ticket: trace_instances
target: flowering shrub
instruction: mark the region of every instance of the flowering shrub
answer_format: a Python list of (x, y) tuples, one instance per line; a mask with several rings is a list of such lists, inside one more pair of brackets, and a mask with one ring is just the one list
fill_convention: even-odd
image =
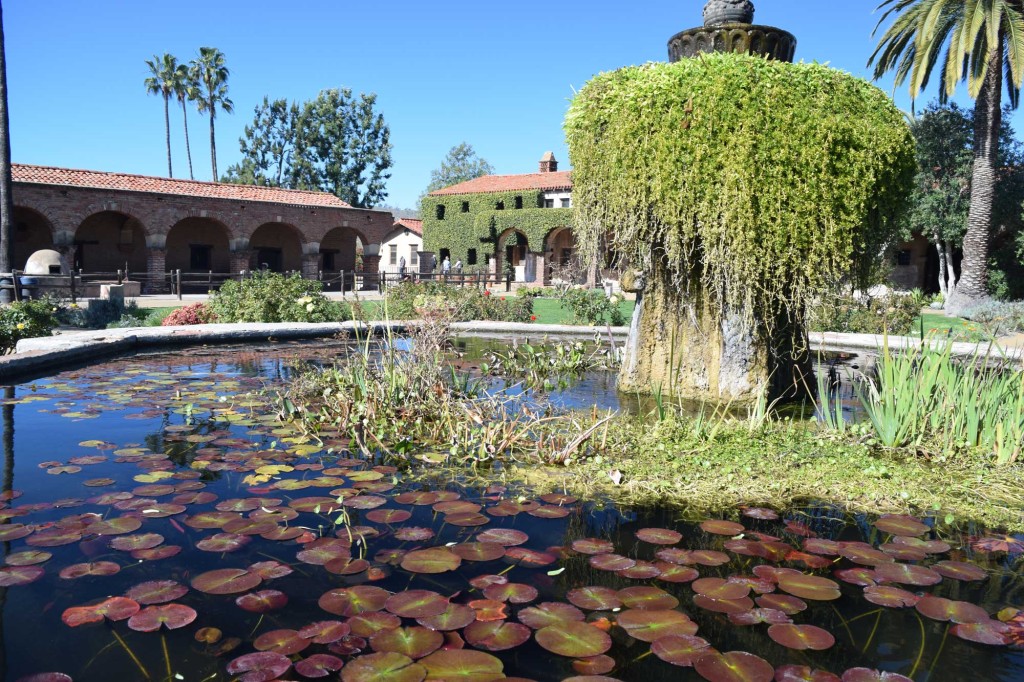
[(196, 303), (175, 310), (168, 315), (161, 323), (162, 326), (174, 326), (208, 324), (217, 320), (217, 315), (204, 303)]
[(388, 316), (392, 319), (417, 319), (421, 314), (417, 301), (421, 303), (426, 299), (444, 300), (453, 321), (487, 320), (517, 322), (529, 322), (533, 311), (533, 297), (509, 297), (494, 295), (488, 290), (481, 291), (472, 287), (459, 287), (437, 282), (424, 282), (416, 283), (408, 282), (389, 288), (385, 302)]
[(808, 317), (808, 330), (819, 331), (872, 334), (907, 335), (913, 331), (913, 323), (920, 313), (920, 307), (910, 296), (893, 295), (862, 300), (849, 296), (836, 297), (819, 303), (811, 308)]
[(58, 322), (57, 317), (59, 309), (52, 301), (46, 300), (16, 302), (4, 307), (0, 308), (0, 354), (8, 354), (14, 351), (18, 342), (22, 339), (44, 336), (49, 336)]
[(964, 311), (962, 315), (966, 319), (984, 326), (994, 337), (1024, 330), (1024, 302), (1009, 302), (987, 301), (975, 305)]
[(240, 281), (228, 281), (209, 299), (209, 306), (220, 322), (325, 322), (341, 320), (343, 314), (342, 307), (323, 296), (321, 282), (305, 280), (297, 275), (287, 276), (266, 271)]
[(565, 291), (561, 298), (562, 305), (573, 314), (573, 323), (589, 325), (608, 324), (614, 326), (621, 326), (626, 323), (625, 316), (620, 307), (623, 300), (619, 295), (606, 296), (603, 290), (594, 290), (582, 288), (570, 288)]

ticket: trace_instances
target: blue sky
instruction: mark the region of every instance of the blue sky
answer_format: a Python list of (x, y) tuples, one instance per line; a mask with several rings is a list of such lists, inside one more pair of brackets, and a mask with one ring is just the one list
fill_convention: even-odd
[[(678, 31), (700, 24), (703, 0), (636, 0), (631, 3), (522, 0), (512, 3), (455, 0), (438, 2), (319, 0), (178, 0), (172, 3), (125, 0), (7, 0), (4, 9), (13, 157), (16, 162), (160, 175), (167, 173), (162, 100), (144, 93), (145, 60), (167, 51), (187, 62), (201, 46), (216, 46), (226, 53), (235, 115), (217, 115), (218, 171), (239, 160), (238, 139), (264, 95), (305, 101), (323, 88), (344, 86), (378, 94), (378, 106), (391, 128), (394, 163), (387, 204), (411, 207), (449, 148), (466, 140), (501, 173), (534, 172), (544, 151), (551, 149), (566, 168), (568, 162), (561, 124), (572, 93), (596, 73), (643, 62), (666, 60), (666, 40)], [(875, 0), (757, 0), (756, 22), (785, 28), (798, 36), (797, 60), (822, 62), (867, 78), (866, 62), (874, 47)], [(196, 179), (210, 180), (209, 124), (192, 109), (189, 122)], [(171, 112), (175, 177), (187, 177), (180, 109)], [(905, 89), (897, 92), (897, 105), (910, 108)], [(935, 97), (933, 86), (918, 106)]]

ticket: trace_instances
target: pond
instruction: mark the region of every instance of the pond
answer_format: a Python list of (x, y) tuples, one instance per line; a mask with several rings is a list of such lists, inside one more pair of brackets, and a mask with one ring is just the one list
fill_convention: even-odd
[[(606, 500), (576, 500), (570, 492), (540, 496), (527, 489), (409, 476), (386, 464), (352, 456), (344, 434), (325, 434), (321, 445), (278, 421), (272, 395), (293, 373), (293, 359), (345, 353), (347, 345), (318, 343), (154, 353), (123, 358), (4, 388), (0, 595), (0, 678), (13, 681), (168, 680), (486, 680), (506, 676), (534, 680), (834, 680), (904, 679), (871, 671), (890, 671), (918, 681), (1024, 679), (1024, 616), (1009, 609), (1024, 607), (1024, 540), (969, 526), (941, 537), (929, 522), (905, 517), (865, 518), (822, 503), (789, 510), (735, 509), (711, 519), (688, 519), (669, 508), (617, 508)], [(590, 386), (605, 387), (602, 377), (589, 377)]]

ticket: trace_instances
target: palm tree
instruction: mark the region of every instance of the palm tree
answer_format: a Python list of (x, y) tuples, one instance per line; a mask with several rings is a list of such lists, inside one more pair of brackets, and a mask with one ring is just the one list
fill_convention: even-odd
[[(14, 242), (12, 236), (14, 206), (12, 192), (12, 176), (6, 69), (5, 46), (3, 29), (2, 6), (0, 4), (0, 273), (12, 273), (13, 264), (13, 252)], [(0, 290), (0, 303), (9, 303), (13, 292), (11, 290)]]
[(193, 166), (191, 156), (187, 117), (187, 102), (195, 101), (198, 97), (198, 87), (186, 65), (180, 64), (175, 72), (174, 85), (174, 92), (182, 108), (183, 114), (184, 130), (190, 179), (194, 180)]
[(230, 72), (225, 65), (225, 56), (219, 49), (210, 47), (201, 47), (199, 57), (190, 63), (190, 72), (193, 80), (198, 84), (197, 107), (200, 113), (208, 113), (210, 120), (210, 138), (213, 181), (218, 182), (215, 136), (215, 119), (218, 106), (227, 113), (233, 113), (233, 103), (227, 96), (227, 80)]
[(166, 52), (161, 58), (154, 55), (154, 59), (145, 62), (150, 71), (150, 76), (145, 79), (144, 84), (148, 94), (162, 96), (164, 102), (166, 141), (168, 164), (168, 175), (173, 179), (169, 116), (169, 101), (175, 90), (175, 86), (178, 63), (177, 58)]
[(947, 310), (955, 314), (975, 302), (986, 298), (987, 266), (993, 202), (997, 179), (999, 137), (1001, 118), (1001, 96), (1004, 74), (1011, 104), (1017, 106), (1024, 73), (1024, 2), (1020, 0), (884, 0), (877, 10), (885, 10), (875, 30), (894, 15), (895, 20), (882, 37), (868, 63), (875, 66), (875, 79), (893, 70), (897, 87), (908, 81), (911, 95), (915, 99), (927, 85), (934, 67), (942, 59), (940, 100), (944, 102), (953, 94), (958, 83), (966, 79), (969, 94), (975, 101), (973, 160), (970, 205), (963, 245), (964, 256), (960, 279), (947, 302)]

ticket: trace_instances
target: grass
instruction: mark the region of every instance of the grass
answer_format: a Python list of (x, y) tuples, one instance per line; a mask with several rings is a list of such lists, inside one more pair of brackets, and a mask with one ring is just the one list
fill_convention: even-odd
[(968, 341), (977, 342), (989, 340), (991, 337), (982, 326), (968, 320), (956, 317), (949, 317), (941, 313), (922, 313), (913, 323), (912, 336), (918, 336), (922, 328), (926, 337), (949, 337), (958, 341)]
[[(534, 302), (534, 314), (537, 318), (536, 324), (572, 324), (573, 318), (572, 312), (565, 309), (559, 300), (554, 298), (537, 298)], [(635, 304), (633, 301), (624, 301), (618, 305), (627, 320), (632, 316)]]

